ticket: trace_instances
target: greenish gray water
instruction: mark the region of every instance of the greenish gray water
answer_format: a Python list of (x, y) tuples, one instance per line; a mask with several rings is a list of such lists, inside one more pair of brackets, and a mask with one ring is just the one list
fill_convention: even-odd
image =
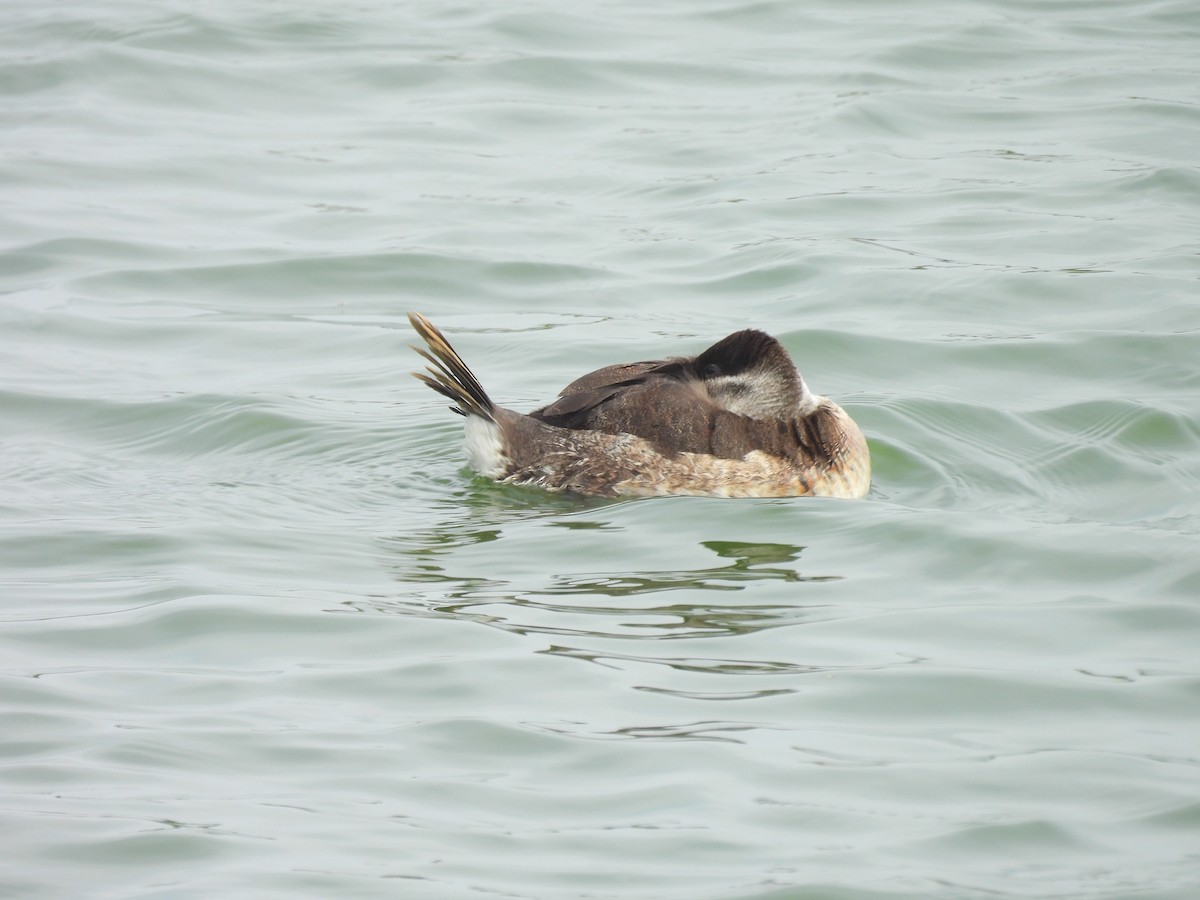
[[(751, 3), (669, 1), (655, 4), (16, 3), (0, 12), (4, 203), (0, 215), (0, 714), (1, 894), (17, 897), (337, 896), (831, 900), (1028, 897), (1190, 900), (1200, 892), (1200, 336), (1199, 12), (1189, 2)], [(606, 363), (695, 351), (737, 327), (760, 326), (783, 339), (814, 389), (842, 401), (870, 437), (877, 478), (867, 501), (659, 499), (608, 503), (494, 486), (462, 469), (461, 422), (411, 377), (409, 308), (442, 325), (500, 403), (528, 410), (578, 374)]]

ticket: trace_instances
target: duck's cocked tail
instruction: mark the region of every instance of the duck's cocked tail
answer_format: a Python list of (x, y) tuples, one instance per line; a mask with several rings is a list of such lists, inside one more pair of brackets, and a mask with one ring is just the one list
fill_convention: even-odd
[(477, 416), (489, 422), (495, 422), (495, 406), (476, 377), (440, 331), (427, 319), (418, 313), (409, 312), (408, 317), (414, 329), (427, 344), (428, 350), (413, 346), (414, 350), (433, 365), (426, 367), (427, 374), (414, 371), (413, 375), (456, 404), (450, 408), (455, 412), (466, 417)]

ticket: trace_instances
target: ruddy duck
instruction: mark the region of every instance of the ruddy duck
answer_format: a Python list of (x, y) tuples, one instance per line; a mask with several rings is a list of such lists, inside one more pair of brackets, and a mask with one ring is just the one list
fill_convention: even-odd
[(642, 496), (680, 494), (738, 497), (824, 496), (859, 499), (870, 487), (870, 456), (863, 433), (837, 403), (811, 393), (781, 343), (760, 330), (742, 330), (724, 338), (697, 356), (613, 365), (583, 376), (565, 387), (554, 402), (526, 415), (496, 405), (442, 333), (423, 316), (410, 312), (409, 320), (429, 349), (414, 348), (432, 365), (413, 375), (456, 403), (450, 409), (466, 417), (466, 447), (470, 465), (482, 475), (504, 482), (603, 496)]

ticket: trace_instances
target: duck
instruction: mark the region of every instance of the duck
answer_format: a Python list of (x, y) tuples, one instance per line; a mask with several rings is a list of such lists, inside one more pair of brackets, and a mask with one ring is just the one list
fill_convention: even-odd
[(526, 414), (497, 405), (440, 330), (415, 311), (407, 317), (426, 347), (412, 346), (430, 365), (412, 375), (454, 403), (450, 410), (464, 417), (466, 457), (473, 471), (499, 482), (598, 497), (693, 495), (734, 498), (815, 496), (854, 499), (866, 496), (871, 484), (870, 452), (862, 430), (836, 402), (811, 392), (782, 343), (763, 331), (748, 328), (726, 336), (697, 355), (610, 365), (579, 377), (563, 388), (552, 402)]

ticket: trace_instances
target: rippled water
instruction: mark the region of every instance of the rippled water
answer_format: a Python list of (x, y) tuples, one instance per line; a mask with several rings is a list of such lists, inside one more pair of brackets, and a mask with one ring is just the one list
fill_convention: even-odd
[[(13, 3), (1, 11), (0, 412), (0, 714), (0, 893), (16, 897), (338, 896), (832, 900), (1029, 897), (1189, 900), (1200, 894), (1200, 502), (1200, 98), (1200, 13), (1188, 2), (894, 4), (749, 2), (317, 4)], [(409, 308), (442, 325), (500, 403), (529, 410), (581, 372), (613, 362), (694, 351), (747, 324), (780, 335), (815, 390), (840, 400), (869, 434), (877, 477), (869, 500), (721, 501), (688, 497), (604, 503), (491, 485), (462, 469), (461, 422), (413, 379)]]

